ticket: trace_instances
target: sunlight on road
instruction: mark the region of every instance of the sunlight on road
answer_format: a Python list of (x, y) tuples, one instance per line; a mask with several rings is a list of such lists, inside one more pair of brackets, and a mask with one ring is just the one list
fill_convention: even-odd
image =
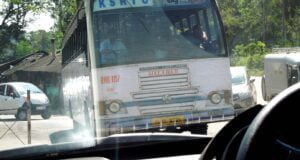
[[(7, 149), (11, 148), (20, 147), (27, 145), (28, 140), (27, 137), (28, 137), (27, 132), (27, 121), (15, 121), (15, 120), (14, 116), (2, 115), (0, 115), (0, 150), (3, 149)], [(65, 116), (52, 116), (50, 119), (46, 120), (42, 119), (41, 116), (32, 116), (31, 127), (32, 128), (31, 133), (32, 144), (36, 145), (39, 144), (50, 144), (50, 142), (49, 135), (52, 133), (63, 130), (67, 130), (73, 128), (72, 120), (69, 118)], [(11, 130), (8, 129), (11, 128)]]
[(208, 124), (208, 132), (207, 132), (209, 136), (214, 136), (228, 123), (226, 120), (225, 122), (221, 122), (213, 123)]

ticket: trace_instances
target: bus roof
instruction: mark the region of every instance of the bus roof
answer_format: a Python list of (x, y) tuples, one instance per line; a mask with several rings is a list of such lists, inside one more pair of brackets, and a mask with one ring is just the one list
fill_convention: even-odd
[(300, 53), (292, 53), (290, 54), (270, 54), (266, 55), (264, 61), (267, 62), (265, 61), (273, 62), (277, 62), (287, 64), (295, 65), (299, 65), (300, 63)]

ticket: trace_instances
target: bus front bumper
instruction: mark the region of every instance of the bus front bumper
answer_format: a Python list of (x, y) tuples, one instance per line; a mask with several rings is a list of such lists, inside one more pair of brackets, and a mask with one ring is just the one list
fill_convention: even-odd
[(186, 126), (190, 125), (208, 123), (231, 120), (235, 117), (235, 109), (231, 106), (224, 106), (226, 107), (214, 108), (209, 108), (209, 107), (204, 110), (189, 112), (182, 112), (170, 113), (150, 115), (136, 116), (131, 117), (113, 118), (107, 118), (105, 117), (98, 119), (103, 126), (102, 131), (105, 135), (109, 135), (119, 133), (126, 133), (143, 131), (148, 130), (150, 131), (156, 129), (163, 129), (171, 126), (174, 127)]

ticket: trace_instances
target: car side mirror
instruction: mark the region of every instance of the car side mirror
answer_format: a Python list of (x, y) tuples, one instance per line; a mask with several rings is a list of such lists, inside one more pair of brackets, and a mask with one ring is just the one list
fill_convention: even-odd
[(250, 79), (250, 83), (249, 81), (250, 84), (255, 82), (255, 79)]

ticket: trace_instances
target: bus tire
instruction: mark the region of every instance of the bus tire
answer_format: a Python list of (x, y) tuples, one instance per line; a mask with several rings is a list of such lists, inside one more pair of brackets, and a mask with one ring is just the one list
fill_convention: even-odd
[(265, 76), (263, 76), (261, 81), (261, 85), (262, 97), (264, 101), (267, 101), (268, 100), (267, 97), (266, 89)]

